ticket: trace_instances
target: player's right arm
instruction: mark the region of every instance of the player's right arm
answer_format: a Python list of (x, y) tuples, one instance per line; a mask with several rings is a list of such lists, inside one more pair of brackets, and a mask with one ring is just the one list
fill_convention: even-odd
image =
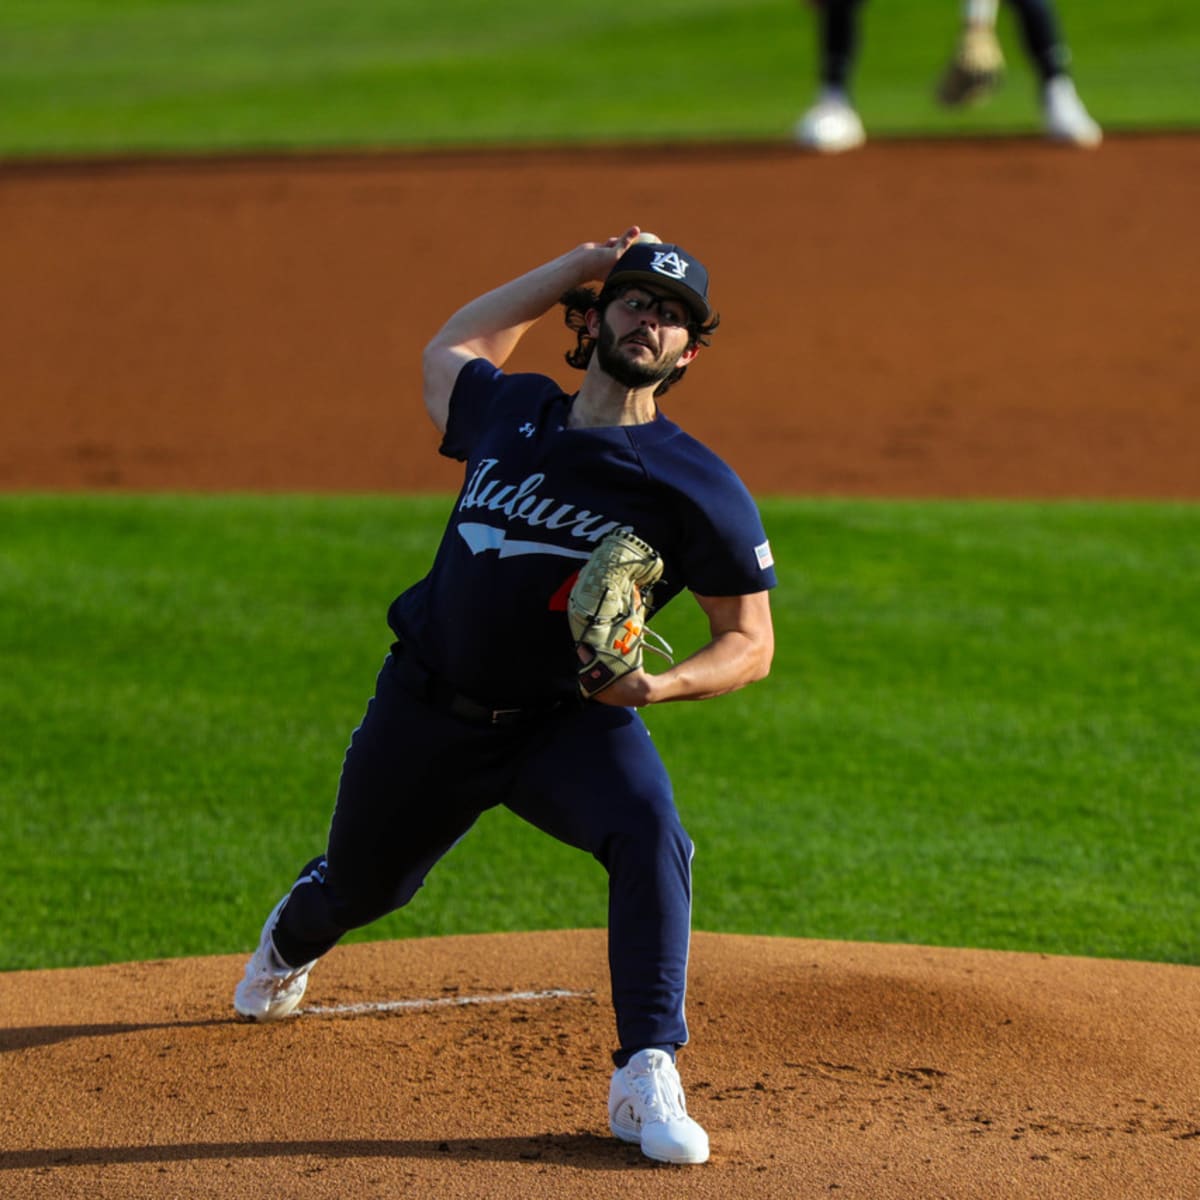
[(562, 295), (573, 287), (604, 278), (640, 232), (636, 226), (604, 242), (583, 243), (567, 253), (479, 297), (455, 313), (429, 343), (423, 353), (424, 403), (431, 419), (440, 432), (445, 432), (451, 395), (462, 366), (480, 356), (501, 368), (527, 330), (557, 303)]
[(775, 641), (768, 590), (752, 594), (724, 597), (705, 597), (692, 593), (709, 620), (711, 640), (691, 655), (663, 672), (653, 674), (640, 670), (621, 677), (592, 698), (607, 705), (637, 707), (670, 701), (707, 699), (729, 693), (766, 677), (773, 661)]

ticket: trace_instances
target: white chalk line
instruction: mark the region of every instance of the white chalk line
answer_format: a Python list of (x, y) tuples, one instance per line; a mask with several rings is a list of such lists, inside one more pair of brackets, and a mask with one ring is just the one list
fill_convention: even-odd
[(441, 1008), (569, 998), (587, 998), (594, 994), (589, 991), (576, 991), (561, 989), (548, 989), (539, 991), (501, 993), (503, 994), (413, 999), (326, 1006), (312, 1006), (298, 1010), (302, 1015), (324, 1016), (357, 1015), (408, 1010), (423, 1010)]

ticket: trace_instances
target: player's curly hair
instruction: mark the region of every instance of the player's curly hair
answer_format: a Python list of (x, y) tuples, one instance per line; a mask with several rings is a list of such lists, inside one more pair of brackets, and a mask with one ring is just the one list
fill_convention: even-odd
[[(631, 285), (624, 283), (599, 290), (585, 285), (570, 289), (559, 299), (564, 308), (564, 322), (576, 335), (576, 346), (564, 355), (567, 364), (579, 370), (587, 369), (595, 348), (595, 339), (587, 332), (586, 313), (593, 308), (603, 314), (609, 304)], [(687, 326), (688, 338), (687, 348), (710, 345), (710, 339), (720, 322), (719, 314), (714, 313), (708, 322), (690, 321)], [(684, 366), (675, 368), (656, 388), (654, 396), (659, 397), (682, 379), (688, 368)]]

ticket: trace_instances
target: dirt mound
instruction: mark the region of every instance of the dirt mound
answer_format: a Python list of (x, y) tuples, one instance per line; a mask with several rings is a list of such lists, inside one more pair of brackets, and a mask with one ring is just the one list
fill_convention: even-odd
[(1200, 1048), (1194, 1035), (1200, 1007), (1200, 969), (1005, 953), (696, 934), (689, 1003), (692, 1043), (679, 1057), (692, 1112), (711, 1132), (714, 1158), (700, 1168), (659, 1167), (607, 1134), (605, 1105), (612, 1034), (603, 931), (442, 938), (339, 947), (315, 970), (302, 1017), (271, 1027), (235, 1022), (229, 1001), (244, 960), (224, 957), (0, 975), (1, 1049), (7, 1096), (0, 1187), (18, 1197), (357, 1196), (610, 1197), (631, 1171), (654, 1172), (653, 1194), (711, 1198), (822, 1195), (868, 1198), (1040, 1196), (1151, 1198), (1194, 1196), (1200, 1131)]

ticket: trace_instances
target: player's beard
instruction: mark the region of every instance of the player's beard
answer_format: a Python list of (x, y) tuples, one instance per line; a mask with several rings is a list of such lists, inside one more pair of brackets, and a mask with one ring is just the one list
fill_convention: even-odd
[(668, 377), (675, 369), (676, 361), (661, 352), (658, 358), (648, 361), (636, 361), (626, 358), (619, 352), (617, 335), (602, 317), (596, 351), (599, 367), (620, 385), (633, 389), (656, 386)]

